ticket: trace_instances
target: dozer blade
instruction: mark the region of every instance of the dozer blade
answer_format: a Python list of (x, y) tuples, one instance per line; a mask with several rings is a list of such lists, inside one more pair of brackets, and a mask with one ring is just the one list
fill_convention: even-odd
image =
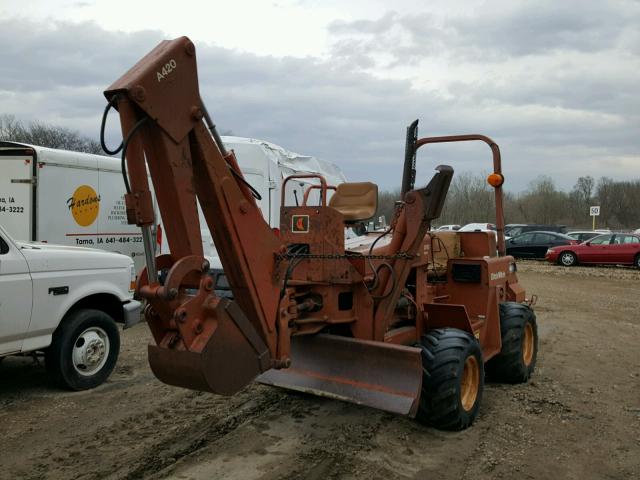
[(261, 383), (346, 401), (404, 415), (415, 416), (418, 408), (422, 382), (422, 364), (420, 350), (416, 348), (324, 334), (293, 337), (291, 345), (291, 367), (280, 370), (271, 369), (257, 377), (257, 381)]

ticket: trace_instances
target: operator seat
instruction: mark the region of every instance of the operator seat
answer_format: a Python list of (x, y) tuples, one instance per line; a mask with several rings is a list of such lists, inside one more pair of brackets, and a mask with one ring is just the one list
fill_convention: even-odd
[(335, 192), (329, 202), (329, 206), (339, 211), (344, 216), (344, 222), (349, 224), (369, 219), (374, 216), (377, 209), (378, 193), (378, 186), (370, 182), (355, 182), (351, 183), (343, 183), (338, 185)]

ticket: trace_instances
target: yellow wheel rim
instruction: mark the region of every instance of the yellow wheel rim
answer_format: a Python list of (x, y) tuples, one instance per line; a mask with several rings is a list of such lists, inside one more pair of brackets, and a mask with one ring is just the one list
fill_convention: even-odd
[(478, 362), (475, 356), (471, 355), (465, 361), (461, 384), (461, 403), (465, 411), (469, 412), (473, 407), (476, 401), (478, 393), (480, 380), (480, 371)]
[(524, 330), (524, 334), (522, 338), (522, 355), (525, 366), (529, 367), (532, 363), (534, 351), (534, 337), (533, 328), (530, 322), (526, 322)]

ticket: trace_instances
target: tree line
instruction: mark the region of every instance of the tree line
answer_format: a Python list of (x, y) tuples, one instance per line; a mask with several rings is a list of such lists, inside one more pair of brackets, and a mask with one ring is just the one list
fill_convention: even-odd
[(0, 141), (12, 141), (53, 148), (62, 149), (95, 154), (103, 154), (101, 146), (99, 142), (93, 139), (83, 136), (77, 132), (66, 128), (52, 125), (43, 122), (37, 121), (26, 124), (17, 119), (12, 115), (4, 114), (0, 116)]
[[(505, 218), (507, 223), (564, 224), (574, 228), (591, 228), (590, 205), (600, 205), (600, 216), (596, 218), (597, 226), (615, 229), (631, 229), (640, 228), (640, 180), (616, 181), (607, 177), (596, 179), (590, 176), (579, 176), (570, 191), (559, 190), (550, 176), (540, 176), (533, 180), (525, 191), (518, 193), (504, 191)], [(484, 175), (467, 173), (454, 176), (444, 208), (438, 224), (464, 224), (474, 222), (495, 222), (494, 191), (487, 183)], [(14, 141), (48, 147), (98, 154), (103, 153), (99, 142), (69, 129), (36, 121), (27, 125), (10, 115), (0, 115), (0, 140)], [(380, 192), (377, 216), (385, 215), (388, 223), (393, 215), (395, 202), (400, 198), (400, 190)]]
[[(640, 228), (640, 180), (616, 181), (608, 177), (601, 177), (597, 180), (590, 176), (579, 176), (570, 191), (563, 191), (556, 186), (554, 180), (548, 176), (539, 176), (531, 182), (526, 190), (518, 193), (504, 191), (505, 223), (545, 224), (560, 224), (575, 228), (592, 229), (592, 219), (589, 214), (589, 206), (600, 205), (600, 214), (596, 219), (596, 228), (627, 229)], [(437, 221), (438, 225), (495, 222), (494, 189), (487, 184), (485, 175), (467, 173), (463, 173), (453, 178), (441, 217)], [(385, 191), (380, 194), (377, 216), (384, 215), (388, 221), (392, 217), (395, 203), (400, 197), (399, 189), (394, 191)]]

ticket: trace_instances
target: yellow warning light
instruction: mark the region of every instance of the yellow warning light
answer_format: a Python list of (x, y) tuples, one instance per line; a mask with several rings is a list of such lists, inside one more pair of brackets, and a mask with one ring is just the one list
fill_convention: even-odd
[(496, 188), (501, 186), (504, 182), (504, 178), (501, 174), (497, 173), (491, 173), (493, 174), (488, 175), (487, 180), (488, 183), (492, 186)]

